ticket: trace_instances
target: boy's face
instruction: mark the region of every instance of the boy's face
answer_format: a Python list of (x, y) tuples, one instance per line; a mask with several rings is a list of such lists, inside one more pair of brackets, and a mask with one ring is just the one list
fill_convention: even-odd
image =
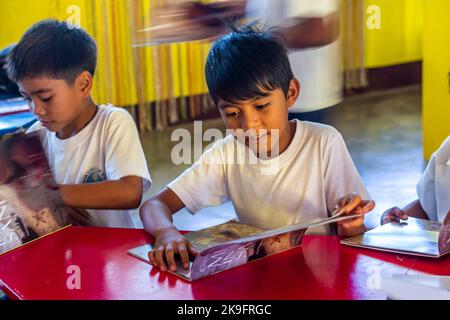
[(86, 76), (82, 73), (77, 77), (72, 85), (68, 85), (65, 80), (49, 78), (45, 76), (32, 78), (28, 77), (18, 82), (20, 93), (24, 96), (28, 103), (32, 112), (37, 116), (42, 126), (53, 132), (57, 132), (71, 125), (80, 115), (83, 109), (83, 100), (90, 95), (90, 86), (87, 91), (83, 79)]
[(262, 154), (270, 156), (276, 156), (275, 152), (281, 153), (288, 147), (295, 131), (289, 124), (288, 117), (288, 109), (293, 106), (299, 95), (300, 87), (299, 83), (297, 79), (292, 79), (288, 90), (287, 98), (282, 89), (276, 89), (271, 91), (267, 91), (268, 95), (265, 97), (256, 97), (252, 99), (240, 101), (237, 103), (230, 103), (219, 99), (218, 105), (221, 115), (228, 129), (234, 130), (237, 136), (245, 135), (245, 144), (259, 156)]

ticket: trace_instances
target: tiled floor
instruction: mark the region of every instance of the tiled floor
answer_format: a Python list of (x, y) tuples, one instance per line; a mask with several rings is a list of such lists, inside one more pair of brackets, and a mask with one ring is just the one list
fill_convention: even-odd
[[(422, 155), (421, 104), (421, 86), (412, 86), (398, 89), (355, 96), (346, 99), (342, 104), (328, 109), (325, 122), (337, 128), (342, 134), (364, 182), (377, 205), (373, 212), (368, 215), (366, 219), (368, 226), (373, 227), (378, 224), (379, 217), (385, 209), (395, 205), (402, 206), (417, 198), (415, 187), (426, 165)], [(146, 198), (158, 192), (169, 182), (181, 173), (188, 165), (175, 165), (171, 160), (171, 150), (179, 141), (172, 142), (170, 138), (171, 134), (176, 128), (159, 132), (152, 132), (142, 135), (142, 141), (153, 179), (153, 185)], [(229, 202), (219, 207), (205, 209), (192, 217), (185, 209), (174, 215), (174, 220), (177, 227), (187, 230), (193, 230), (219, 223), (234, 216), (233, 207)], [(223, 122), (219, 119), (202, 122), (203, 130), (210, 128), (217, 128), (224, 130)], [(193, 132), (193, 124), (186, 124), (177, 128), (183, 127)]]

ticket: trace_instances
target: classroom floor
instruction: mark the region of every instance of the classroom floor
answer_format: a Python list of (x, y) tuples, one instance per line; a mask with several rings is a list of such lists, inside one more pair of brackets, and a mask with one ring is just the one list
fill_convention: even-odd
[[(417, 198), (415, 187), (426, 165), (422, 155), (421, 89), (420, 85), (347, 97), (344, 102), (326, 110), (326, 123), (332, 125), (341, 132), (357, 167), (368, 190), (377, 204), (376, 208), (366, 217), (366, 222), (369, 227), (374, 227), (378, 225), (379, 218), (385, 209), (394, 206), (403, 206)], [(159, 132), (152, 132), (141, 135), (142, 142), (153, 180), (151, 191), (144, 196), (147, 198), (161, 190), (165, 185), (180, 174), (188, 165), (175, 165), (171, 160), (172, 147), (176, 145), (178, 141), (172, 142), (170, 138), (172, 132), (178, 128), (185, 128), (192, 132), (194, 127), (192, 123)], [(219, 207), (205, 209), (194, 216), (190, 215), (186, 210), (182, 210), (174, 216), (175, 225), (180, 229), (189, 230), (194, 230), (220, 223), (233, 217), (234, 213), (233, 208), (229, 202)], [(204, 121), (202, 125), (204, 130), (208, 128), (218, 128), (224, 131), (224, 126), (221, 119)]]

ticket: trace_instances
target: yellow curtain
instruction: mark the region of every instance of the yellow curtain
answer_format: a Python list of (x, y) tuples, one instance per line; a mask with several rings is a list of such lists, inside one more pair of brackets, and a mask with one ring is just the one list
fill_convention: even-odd
[(364, 57), (365, 53), (364, 32), (365, 23), (364, 14), (365, 9), (361, 0), (343, 0), (341, 3), (341, 39), (344, 76), (344, 86), (346, 90), (356, 89), (365, 87), (368, 85)]
[[(98, 42), (99, 50), (99, 71), (97, 75), (97, 88), (95, 95), (101, 101), (109, 101), (118, 105), (139, 105), (140, 124), (140, 130), (150, 130), (154, 121), (156, 129), (161, 129), (180, 120), (201, 115), (204, 110), (196, 97), (207, 93), (203, 69), (210, 43), (185, 43), (140, 47), (133, 47), (137, 40), (142, 38), (142, 34), (138, 31), (151, 25), (153, 8), (166, 4), (168, 0), (125, 0), (121, 1), (113, 0), (84, 0), (90, 5), (86, 28)], [(189, 111), (184, 99), (189, 96)], [(153, 121), (152, 114), (156, 117)], [(154, 112), (149, 108), (155, 108)]]
[[(75, 6), (79, 9), (81, 26), (96, 40), (98, 48), (98, 65), (94, 80), (93, 97), (99, 103), (111, 103), (118, 106), (132, 106), (139, 105), (139, 126), (141, 130), (150, 130), (153, 123), (159, 129), (180, 120), (200, 116), (205, 110), (204, 101), (197, 97), (207, 93), (203, 69), (210, 44), (200, 42), (153, 46), (138, 48), (132, 46), (138, 31), (150, 25), (152, 10), (155, 6), (165, 4), (171, 0), (51, 0), (45, 1), (23, 0), (14, 1), (0, 1), (0, 46), (2, 47), (18, 41), (25, 30), (37, 21), (48, 18), (67, 20), (74, 14), (68, 8)], [(154, 114), (157, 119), (151, 119)]]

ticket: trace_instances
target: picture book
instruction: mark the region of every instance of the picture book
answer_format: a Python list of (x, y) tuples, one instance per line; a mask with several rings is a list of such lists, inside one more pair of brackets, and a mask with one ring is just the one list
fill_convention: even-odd
[[(184, 234), (188, 241), (200, 252), (190, 263), (190, 269), (184, 269), (181, 265), (181, 261), (177, 259), (177, 269), (175, 274), (187, 280), (192, 281), (248, 263), (301, 245), (304, 234), (309, 227), (314, 227), (356, 217), (356, 215), (343, 215), (340, 213), (325, 219), (316, 219), (310, 222), (295, 224), (284, 227), (271, 230), (263, 230), (256, 227), (234, 221), (230, 221), (219, 225)], [(128, 251), (129, 254), (148, 263), (148, 252), (153, 249), (151, 243)]]
[(0, 254), (4, 253), (31, 241), (56, 231), (68, 225), (70, 221), (69, 216), (65, 212), (62, 199), (59, 193), (38, 135), (33, 133), (16, 135), (0, 143)]

